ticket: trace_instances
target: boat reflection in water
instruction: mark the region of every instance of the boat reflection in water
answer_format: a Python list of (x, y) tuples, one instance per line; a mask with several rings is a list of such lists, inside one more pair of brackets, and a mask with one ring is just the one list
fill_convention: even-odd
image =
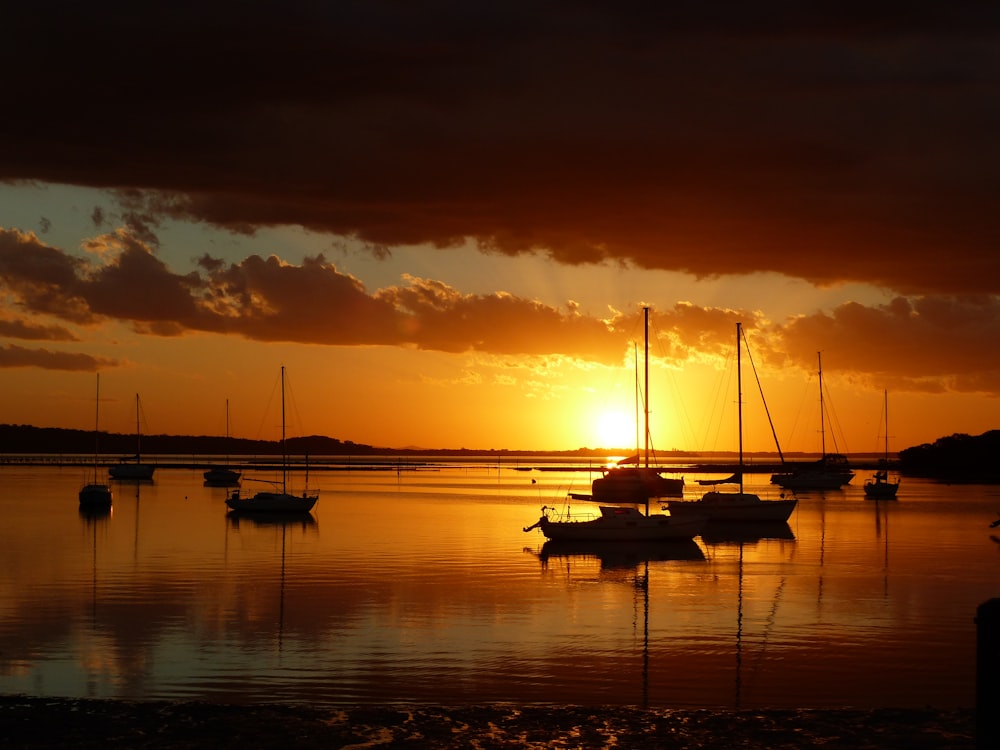
[(643, 563), (669, 561), (702, 561), (706, 559), (702, 548), (692, 539), (663, 542), (575, 541), (551, 540), (544, 543), (538, 555), (543, 564), (553, 558), (586, 557), (598, 559), (602, 569), (612, 569), (633, 568)]
[(714, 521), (704, 529), (701, 535), (703, 542), (707, 545), (734, 545), (753, 544), (766, 540), (775, 540), (794, 541), (795, 537), (787, 521), (753, 521), (731, 522)]
[(311, 514), (294, 511), (283, 512), (253, 511), (240, 510), (227, 512), (226, 517), (231, 528), (238, 529), (243, 522), (256, 527), (291, 527), (298, 526), (305, 529), (317, 526), (317, 522)]
[[(766, 541), (795, 541), (795, 535), (786, 521), (745, 521), (723, 522), (717, 521), (710, 524), (702, 534), (702, 541), (711, 548), (720, 547), (737, 549), (737, 590), (734, 681), (733, 705), (737, 709), (743, 708), (744, 676), (744, 649), (745, 595), (744, 591), (745, 569), (744, 553), (747, 548)], [(771, 628), (775, 625), (778, 608), (787, 579), (781, 576), (770, 602), (770, 612), (765, 621), (765, 630), (757, 635), (755, 639), (760, 645), (761, 655), (766, 648)]]
[(262, 535), (268, 528), (280, 533), (280, 568), (278, 574), (278, 591), (276, 633), (278, 652), (284, 649), (286, 603), (286, 578), (288, 574), (288, 532), (298, 527), (304, 536), (307, 532), (310, 536), (318, 534), (318, 525), (312, 514), (293, 511), (282, 512), (268, 511), (259, 512), (243, 510), (226, 512), (227, 528), (239, 534), (242, 524), (261, 531)]
[(642, 641), (641, 646), (641, 699), (638, 704), (644, 708), (649, 706), (650, 682), (650, 563), (671, 562), (684, 562), (703, 563), (707, 560), (701, 546), (691, 539), (662, 542), (581, 540), (566, 541), (549, 540), (543, 544), (538, 556), (544, 568), (556, 560), (565, 561), (568, 568), (576, 561), (599, 560), (600, 571), (609, 573), (610, 579), (619, 584), (626, 583), (631, 585), (635, 593), (633, 603), (637, 625), (640, 617), (639, 607), (641, 602)]

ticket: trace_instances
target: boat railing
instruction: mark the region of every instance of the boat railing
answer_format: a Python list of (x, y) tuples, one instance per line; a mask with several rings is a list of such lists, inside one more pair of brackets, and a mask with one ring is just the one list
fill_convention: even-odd
[(561, 510), (551, 506), (542, 506), (542, 514), (550, 521), (555, 522), (580, 521), (587, 521), (594, 520), (600, 517), (600, 514), (592, 511), (574, 511), (572, 506), (567, 506)]

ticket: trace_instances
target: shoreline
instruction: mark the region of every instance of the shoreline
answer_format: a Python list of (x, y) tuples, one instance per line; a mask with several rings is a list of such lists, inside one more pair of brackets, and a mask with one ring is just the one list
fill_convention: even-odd
[(58, 698), (0, 695), (0, 746), (7, 748), (198, 748), (202, 747), (307, 748), (578, 748), (625, 747), (635, 750), (667, 748), (790, 750), (802, 748), (892, 750), (963, 750), (976, 748), (974, 709), (673, 709), (618, 706), (581, 706), (489, 704), (448, 707), (413, 705), (329, 707), (277, 704), (241, 704)]

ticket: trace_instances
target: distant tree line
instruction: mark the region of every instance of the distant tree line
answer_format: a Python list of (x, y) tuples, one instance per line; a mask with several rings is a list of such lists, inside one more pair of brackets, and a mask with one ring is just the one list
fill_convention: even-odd
[[(95, 447), (94, 431), (0, 424), (0, 454), (93, 454)], [(161, 455), (281, 455), (280, 441), (257, 440), (208, 436), (142, 435), (141, 440), (142, 453)], [(287, 452), (298, 455), (369, 455), (383, 452), (367, 445), (316, 435), (305, 437), (286, 438)], [(136, 435), (126, 434), (100, 432), (96, 441), (102, 455), (134, 455), (136, 447)]]
[[(294, 455), (325, 456), (413, 456), (526, 456), (542, 454), (594, 458), (602, 458), (615, 453), (609, 450), (584, 448), (566, 451), (511, 450), (503, 449), (473, 449), (385, 448), (322, 436), (286, 437), (287, 452)], [(244, 456), (281, 455), (280, 441), (256, 440), (219, 436), (151, 435), (141, 435), (142, 454), (185, 456)], [(92, 455), (95, 447), (94, 431), (1, 424), (0, 429), (0, 455), (20, 454), (31, 455)], [(135, 454), (136, 438), (134, 434), (99, 432), (98, 437), (99, 452), (106, 456), (126, 456)]]
[(977, 436), (958, 434), (940, 438), (932, 444), (924, 444), (899, 451), (900, 472), (908, 475), (929, 477), (952, 482), (1000, 482), (1000, 430), (992, 430)]

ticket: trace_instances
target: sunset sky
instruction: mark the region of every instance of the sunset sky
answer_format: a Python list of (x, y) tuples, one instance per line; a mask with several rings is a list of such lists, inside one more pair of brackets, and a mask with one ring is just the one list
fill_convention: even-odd
[[(145, 433), (222, 434), (228, 399), (234, 436), (271, 439), (279, 433), (275, 391), (280, 366), (286, 366), (291, 395), (290, 434), (319, 434), (384, 447), (563, 449), (631, 446), (635, 441), (635, 348), (642, 346), (642, 306), (651, 307), (651, 433), (658, 450), (735, 450), (735, 386), (724, 374), (741, 320), (783, 450), (819, 450), (818, 351), (834, 421), (826, 448), (871, 453), (884, 445), (883, 390), (889, 391), (889, 444), (896, 450), (952, 434), (1000, 429), (1000, 6), (986, 3), (716, 3), (463, 2), (76, 3), (41, 0), (5, 8), (0, 60), (6, 73), (0, 129), (0, 423), (92, 429), (95, 373), (101, 372), (101, 429), (129, 433), (139, 392)], [(747, 448), (773, 450), (752, 371), (743, 360)]]

